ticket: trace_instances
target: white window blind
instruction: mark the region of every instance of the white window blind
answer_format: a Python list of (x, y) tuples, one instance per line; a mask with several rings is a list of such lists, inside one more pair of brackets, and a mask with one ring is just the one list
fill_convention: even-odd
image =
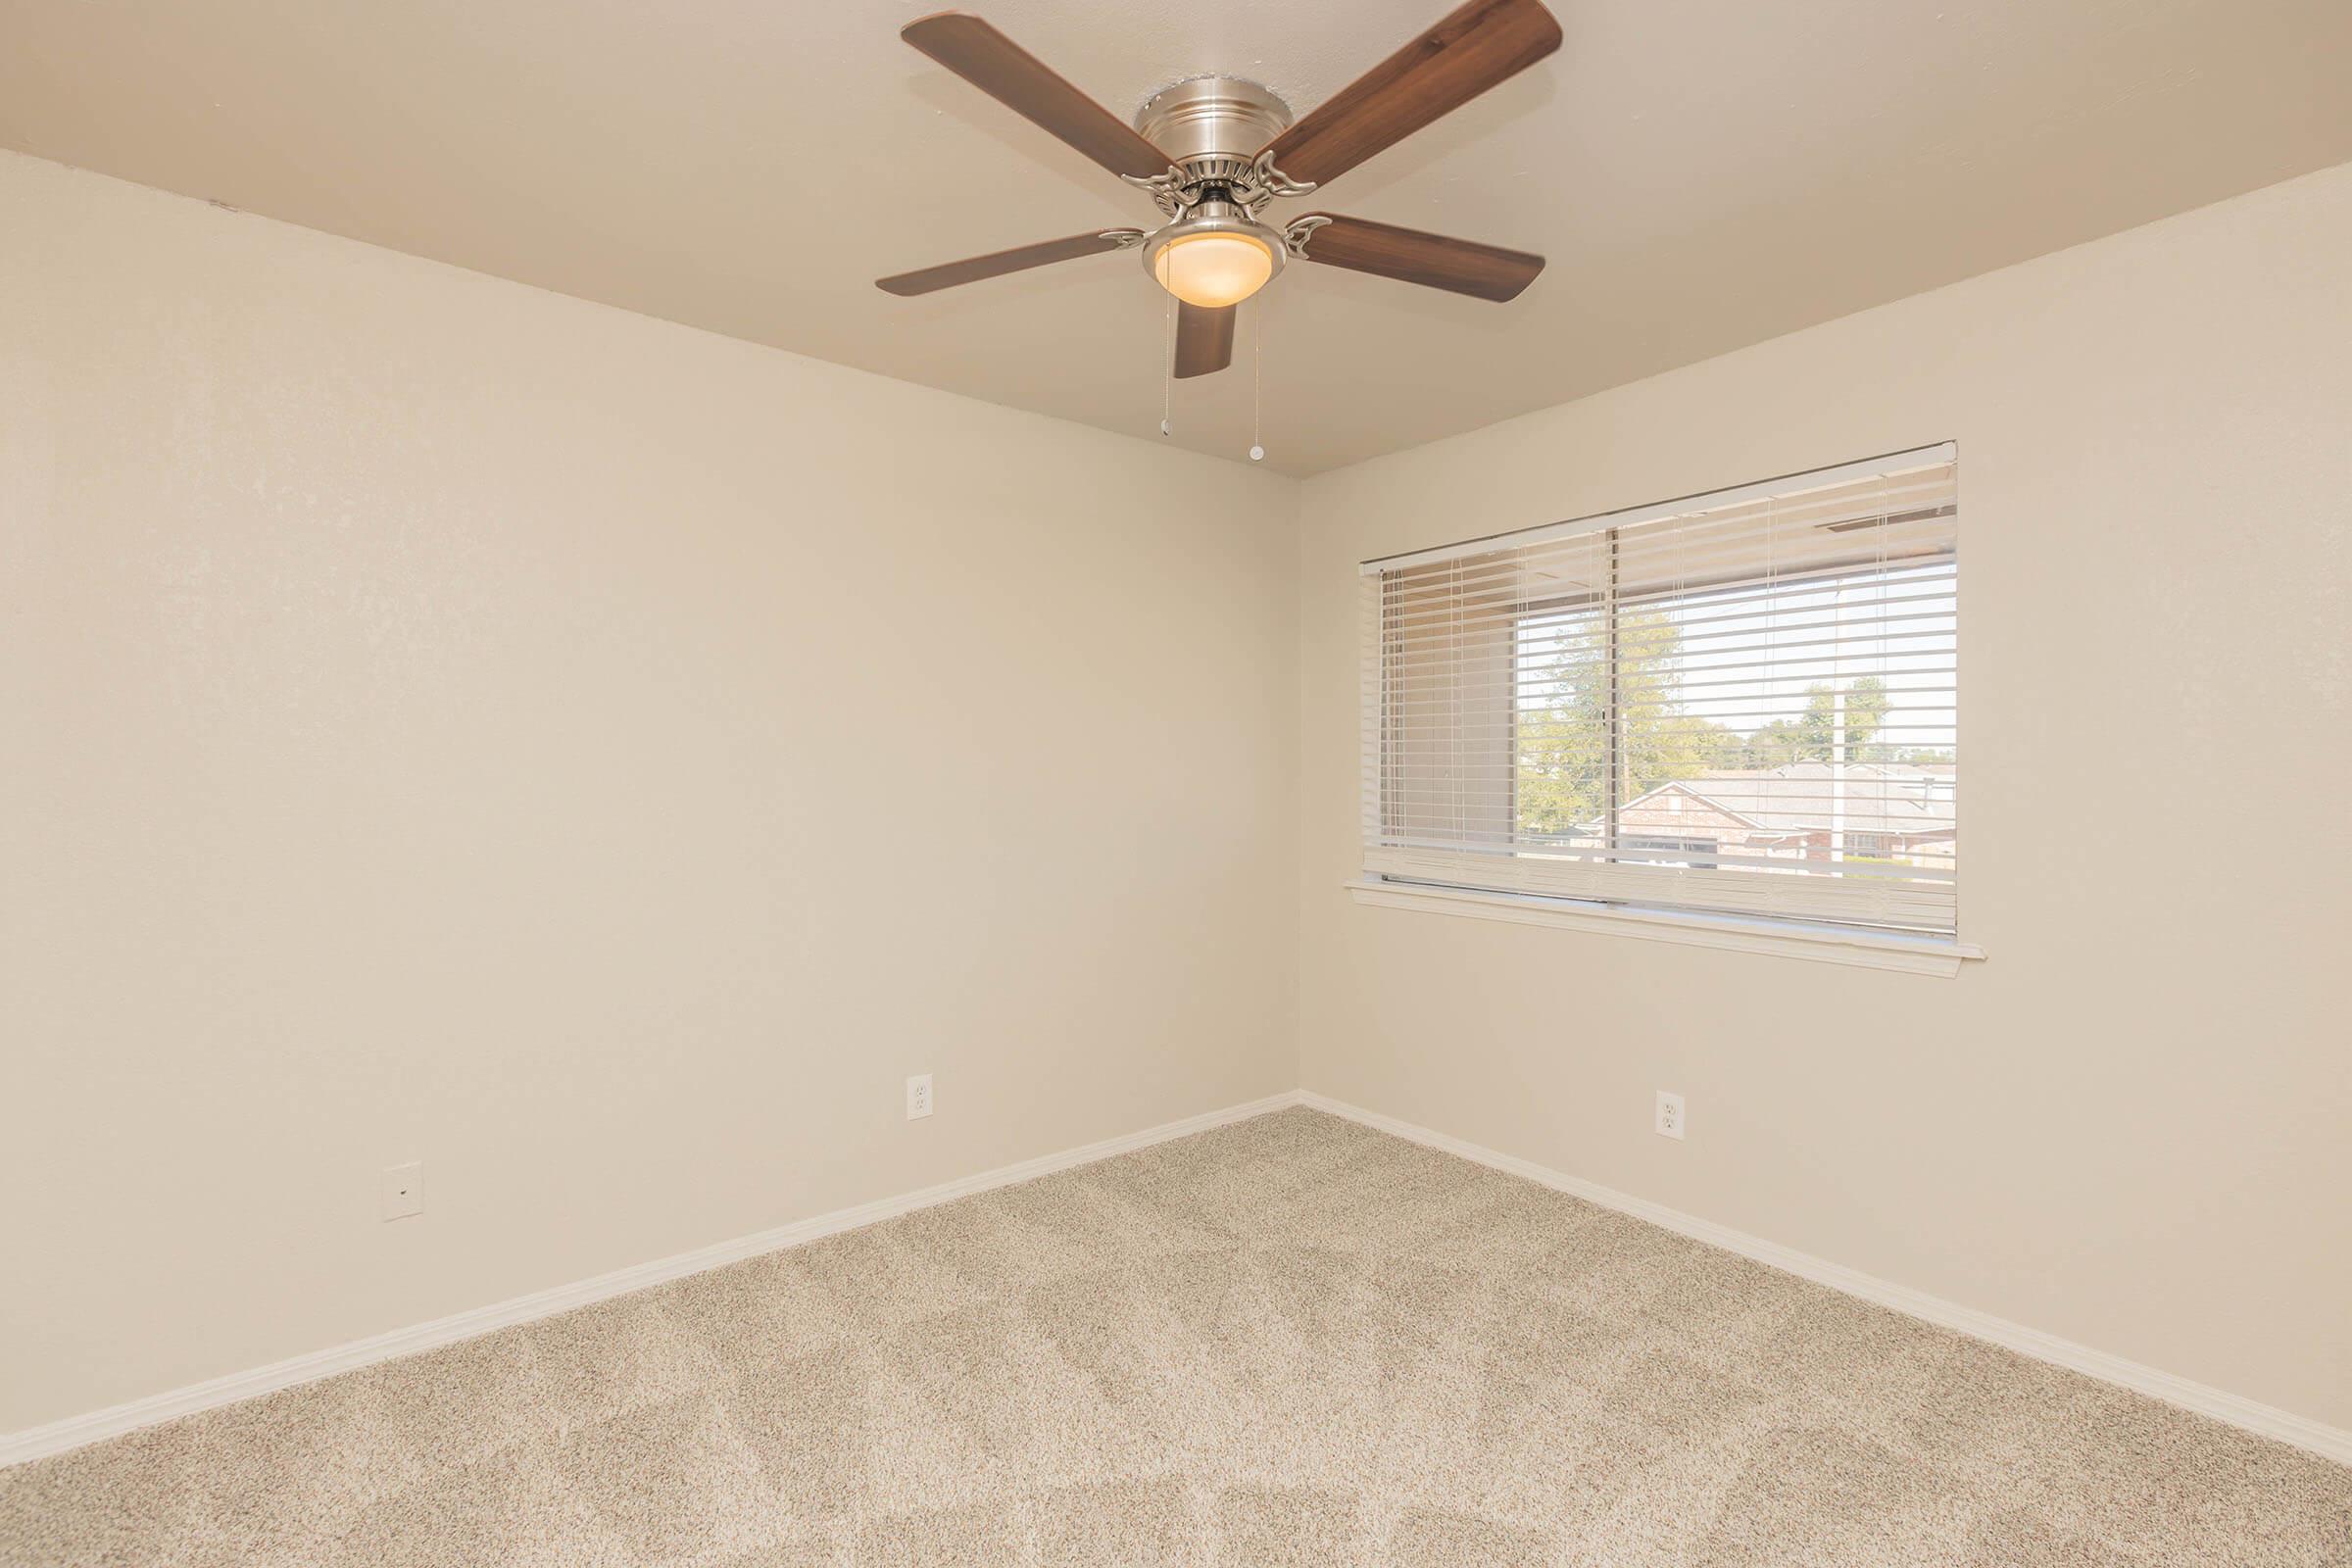
[(1366, 871), (1379, 878), (1627, 904), (1941, 933), (1956, 930), (1958, 749), (1956, 453), (1946, 445), (1573, 522), (1364, 564), (1363, 782)]

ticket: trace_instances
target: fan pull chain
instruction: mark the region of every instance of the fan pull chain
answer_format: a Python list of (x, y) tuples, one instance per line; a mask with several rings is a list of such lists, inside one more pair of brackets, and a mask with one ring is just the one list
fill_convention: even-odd
[(1251, 355), (1252, 361), (1252, 443), (1248, 454), (1251, 462), (1261, 462), (1265, 455), (1261, 440), (1262, 324), (1265, 302), (1262, 292), (1250, 307), (1252, 329)]
[(1163, 352), (1160, 358), (1163, 373), (1163, 416), (1160, 422), (1160, 433), (1165, 437), (1172, 436), (1172, 408), (1173, 353), (1175, 337), (1176, 300), (1171, 292), (1167, 298), (1167, 308), (1163, 337)]

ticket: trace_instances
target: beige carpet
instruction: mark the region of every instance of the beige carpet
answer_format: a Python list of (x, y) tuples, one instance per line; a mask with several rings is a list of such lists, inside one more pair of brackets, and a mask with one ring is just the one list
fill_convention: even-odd
[(1297, 1109), (907, 1217), (599, 1306), (0, 1473), (0, 1560), (10, 1564), (987, 1565), (1871, 1565), (2342, 1564), (2352, 1560), (2352, 1471), (1878, 1309), (1557, 1194), (1326, 1116)]

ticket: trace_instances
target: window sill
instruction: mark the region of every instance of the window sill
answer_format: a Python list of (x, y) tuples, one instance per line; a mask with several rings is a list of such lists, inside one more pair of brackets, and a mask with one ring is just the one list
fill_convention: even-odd
[(1360, 879), (1344, 884), (1355, 904), (1801, 958), (1813, 961), (1952, 977), (1964, 962), (1984, 958), (1982, 949), (1945, 938), (1838, 928), (1740, 916), (1639, 908), (1575, 900)]

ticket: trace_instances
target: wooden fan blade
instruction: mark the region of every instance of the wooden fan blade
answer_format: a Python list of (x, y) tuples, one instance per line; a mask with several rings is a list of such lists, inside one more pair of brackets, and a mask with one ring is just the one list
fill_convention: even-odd
[(1220, 370), (1230, 366), (1238, 307), (1210, 308), (1199, 307), (1180, 301), (1172, 373), (1178, 378), (1189, 378)]
[(1095, 253), (1117, 250), (1139, 235), (1135, 230), (1111, 230), (1076, 235), (978, 256), (879, 279), (876, 286), (894, 295), (914, 296)]
[(1324, 183), (1464, 104), (1554, 51), (1563, 40), (1559, 24), (1538, 0), (1468, 0), (1435, 25), (1277, 136), (1266, 149), (1280, 172), (1294, 181)]
[(980, 18), (950, 11), (921, 19), (902, 28), (903, 39), (962, 78), (1113, 172), (1146, 177), (1167, 173), (1172, 161), (1125, 123)]
[(1363, 220), (1328, 215), (1311, 215), (1329, 220), (1306, 234), (1298, 253), (1305, 260), (1498, 302), (1512, 300), (1532, 282), (1546, 265), (1541, 256)]

